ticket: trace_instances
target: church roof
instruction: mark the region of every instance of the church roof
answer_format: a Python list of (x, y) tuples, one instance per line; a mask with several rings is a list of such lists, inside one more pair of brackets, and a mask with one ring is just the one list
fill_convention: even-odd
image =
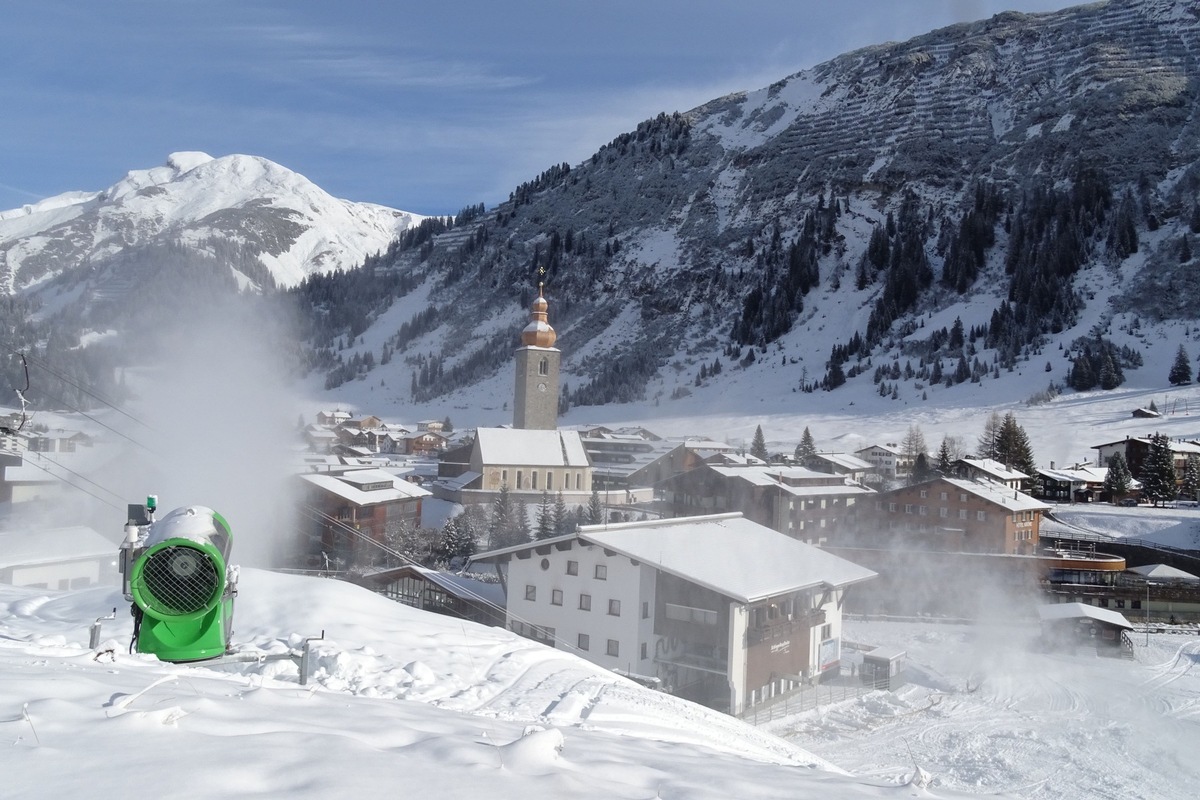
[(549, 348), (553, 346), (556, 340), (556, 333), (548, 321), (548, 304), (543, 295), (541, 283), (539, 285), (539, 295), (532, 305), (531, 312), (531, 321), (521, 333), (522, 345)]
[(535, 430), (508, 428), (478, 428), (476, 444), (483, 464), (501, 464), (519, 466), (558, 467), (588, 467), (590, 463), (578, 432), (565, 430)]

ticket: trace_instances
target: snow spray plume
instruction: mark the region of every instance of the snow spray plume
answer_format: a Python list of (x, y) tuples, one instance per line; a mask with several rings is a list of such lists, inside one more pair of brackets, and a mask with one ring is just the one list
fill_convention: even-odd
[(119, 483), (133, 503), (150, 493), (159, 495), (163, 512), (185, 505), (207, 505), (230, 521), (234, 537), (233, 563), (251, 566), (275, 566), (286, 562), (295, 543), (295, 504), (290, 497), (288, 452), (294, 438), (295, 411), (287, 391), (282, 363), (287, 327), (266, 310), (272, 306), (264, 298), (241, 296), (181, 314), (169, 329), (160, 331), (136, 390), (135, 412), (154, 432), (146, 436), (150, 452), (133, 452)]

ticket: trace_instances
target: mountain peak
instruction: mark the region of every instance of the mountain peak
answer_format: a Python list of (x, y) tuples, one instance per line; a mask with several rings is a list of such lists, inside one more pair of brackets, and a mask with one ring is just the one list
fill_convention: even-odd
[(382, 206), (336, 199), (300, 174), (263, 157), (239, 154), (216, 157), (197, 151), (173, 151), (161, 166), (131, 171), (106, 190), (94, 194), (70, 193), (17, 211), (0, 213), (0, 284), (11, 293), (87, 264), (95, 280), (102, 280), (104, 260), (145, 247), (184, 245), (219, 241), (259, 265), (248, 265), (258, 278), (237, 277), (240, 285), (260, 285), (267, 272), (275, 285), (293, 286), (310, 274), (356, 268), (370, 255), (385, 249), (405, 228), (420, 221), (422, 217)]

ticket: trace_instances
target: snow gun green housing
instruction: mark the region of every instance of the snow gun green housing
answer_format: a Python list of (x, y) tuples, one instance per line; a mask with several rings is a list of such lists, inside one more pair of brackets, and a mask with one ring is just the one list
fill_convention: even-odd
[(160, 660), (176, 662), (202, 660), (222, 656), (227, 650), (232, 632), (233, 600), (236, 594), (237, 568), (227, 565), (233, 540), (227, 520), (210, 508), (199, 506), (180, 507), (155, 522), (156, 499), (152, 495), (144, 506), (131, 504), (120, 554), (125, 598), (134, 604), (131, 608), (135, 621), (133, 646), (141, 653), (155, 654)]

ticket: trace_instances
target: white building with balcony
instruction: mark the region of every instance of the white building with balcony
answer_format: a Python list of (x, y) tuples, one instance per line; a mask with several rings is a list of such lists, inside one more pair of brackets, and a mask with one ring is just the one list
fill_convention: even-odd
[(848, 586), (875, 577), (872, 571), (734, 514), (583, 527), (576, 533), (479, 554), (471, 560), (477, 569), (491, 564), (506, 587), (506, 624), (511, 630), (623, 673), (656, 680), (677, 694), (734, 714), (839, 666), (842, 598)]

